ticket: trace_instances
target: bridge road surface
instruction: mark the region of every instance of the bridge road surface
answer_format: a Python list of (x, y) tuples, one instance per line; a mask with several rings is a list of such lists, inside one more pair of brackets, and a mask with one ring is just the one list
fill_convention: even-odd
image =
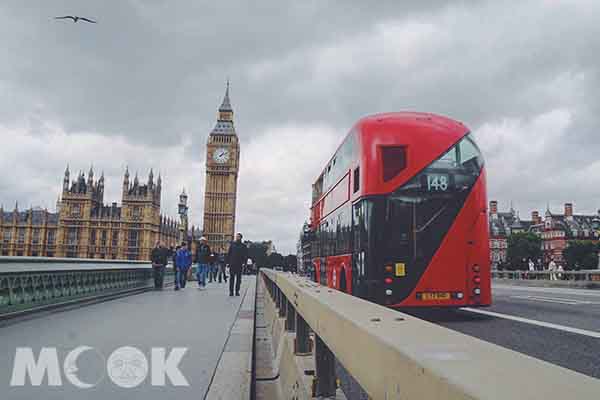
[[(206, 290), (198, 290), (196, 282), (189, 282), (185, 289), (177, 292), (170, 287), (160, 291), (153, 291), (62, 312), (56, 312), (0, 327), (0, 400), (25, 399), (77, 399), (82, 398), (94, 400), (142, 399), (146, 400), (159, 399), (203, 399), (206, 393), (242, 301), (250, 285), (256, 284), (254, 277), (243, 276), (241, 297), (228, 297), (228, 284), (209, 283)], [(31, 386), (28, 376), (25, 386), (15, 387), (10, 385), (16, 347), (32, 347), (37, 360), (41, 347), (56, 347), (61, 370), (62, 386), (50, 387), (46, 376), (41, 386)], [(123, 346), (134, 346), (143, 352), (148, 362), (148, 376), (138, 387), (124, 388), (113, 383), (107, 374), (107, 360), (113, 351)], [(151, 381), (151, 347), (165, 347), (167, 356), (175, 346), (188, 348), (179, 365), (179, 369), (189, 383), (188, 387), (174, 387), (166, 376), (166, 386), (152, 386)], [(84, 345), (92, 347), (96, 351), (87, 351), (81, 354), (77, 361), (77, 378), (89, 384), (101, 380), (95, 387), (87, 389), (78, 388), (68, 381), (62, 368), (66, 354), (75, 348)], [(130, 370), (113, 370), (113, 373), (130, 372), (141, 377), (140, 368)]]
[(415, 315), (449, 328), (526, 354), (576, 371), (600, 379), (600, 290), (593, 290), (541, 287), (531, 287), (494, 283), (492, 288), (493, 294), (493, 306), (484, 308), (467, 308), (452, 312), (415, 312)]

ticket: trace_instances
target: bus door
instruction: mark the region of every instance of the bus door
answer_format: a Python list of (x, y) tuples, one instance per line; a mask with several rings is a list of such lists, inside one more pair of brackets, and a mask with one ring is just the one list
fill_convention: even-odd
[(389, 197), (383, 206), (383, 221), (381, 221), (382, 239), (379, 253), (381, 257), (379, 261), (383, 267), (383, 274), (382, 279), (383, 283), (382, 294), (384, 299), (383, 304), (392, 304), (407, 297), (414, 288), (420, 275), (416, 273), (416, 259), (418, 255), (418, 249), (417, 206), (414, 198)]

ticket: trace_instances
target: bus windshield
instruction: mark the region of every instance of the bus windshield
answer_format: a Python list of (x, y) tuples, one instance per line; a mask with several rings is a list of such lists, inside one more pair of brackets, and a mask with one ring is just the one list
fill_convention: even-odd
[(453, 221), (478, 177), (483, 164), (481, 153), (470, 135), (466, 135), (456, 144), (408, 182), (392, 193), (386, 201), (385, 222), (385, 251), (388, 257), (415, 261), (420, 260), (424, 262), (430, 259)]

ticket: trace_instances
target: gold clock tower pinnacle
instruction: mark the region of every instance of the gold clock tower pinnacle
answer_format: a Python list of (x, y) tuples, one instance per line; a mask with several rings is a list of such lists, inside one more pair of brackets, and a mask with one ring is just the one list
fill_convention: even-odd
[(235, 226), (237, 187), (237, 182), (239, 167), (240, 146), (233, 122), (233, 110), (230, 103), (229, 94), (229, 81), (227, 81), (226, 92), (222, 103), (218, 111), (218, 117), (216, 125), (208, 137), (206, 159), (206, 180), (204, 204), (204, 220), (203, 233), (208, 240), (208, 244), (214, 252), (224, 253), (228, 250), (229, 244), (233, 239)]

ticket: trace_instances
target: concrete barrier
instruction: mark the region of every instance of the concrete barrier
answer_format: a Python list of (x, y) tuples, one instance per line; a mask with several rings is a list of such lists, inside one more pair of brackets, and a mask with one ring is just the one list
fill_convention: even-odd
[[(314, 399), (315, 379), (314, 374), (315, 368), (315, 360), (311, 353), (299, 354), (296, 350), (296, 333), (286, 328), (286, 318), (281, 318), (275, 301), (268, 295), (262, 296), (263, 293), (268, 293), (263, 280), (259, 279), (258, 293), (261, 293), (262, 304), (256, 308), (264, 310), (262, 319), (257, 314), (257, 323), (263, 323), (263, 334), (257, 333), (257, 341), (271, 341), (269, 349), (261, 349), (265, 353), (261, 359), (264, 365), (258, 365), (257, 382), (257, 391), (256, 400), (288, 399), (301, 400), (307, 400)], [(344, 397), (338, 389), (335, 398), (339, 400), (343, 400)], [(261, 348), (257, 349), (260, 357)]]
[[(600, 380), (563, 368), (439, 326), (317, 284), (292, 274), (263, 270), (261, 275), (278, 309), (277, 320), (288, 319), (289, 312), (281, 311), (292, 305), (291, 312), (301, 316), (314, 332), (317, 351), (326, 355), (330, 351), (372, 399), (545, 399), (597, 399), (600, 392)], [(284, 372), (280, 370), (282, 393), (290, 393), (290, 384), (296, 385), (303, 382), (297, 379), (283, 378)], [(321, 365), (327, 365), (327, 361), (321, 356)], [(282, 343), (289, 353), (290, 344)], [(317, 365), (316, 376), (320, 379)], [(319, 353), (314, 358), (319, 362)]]

